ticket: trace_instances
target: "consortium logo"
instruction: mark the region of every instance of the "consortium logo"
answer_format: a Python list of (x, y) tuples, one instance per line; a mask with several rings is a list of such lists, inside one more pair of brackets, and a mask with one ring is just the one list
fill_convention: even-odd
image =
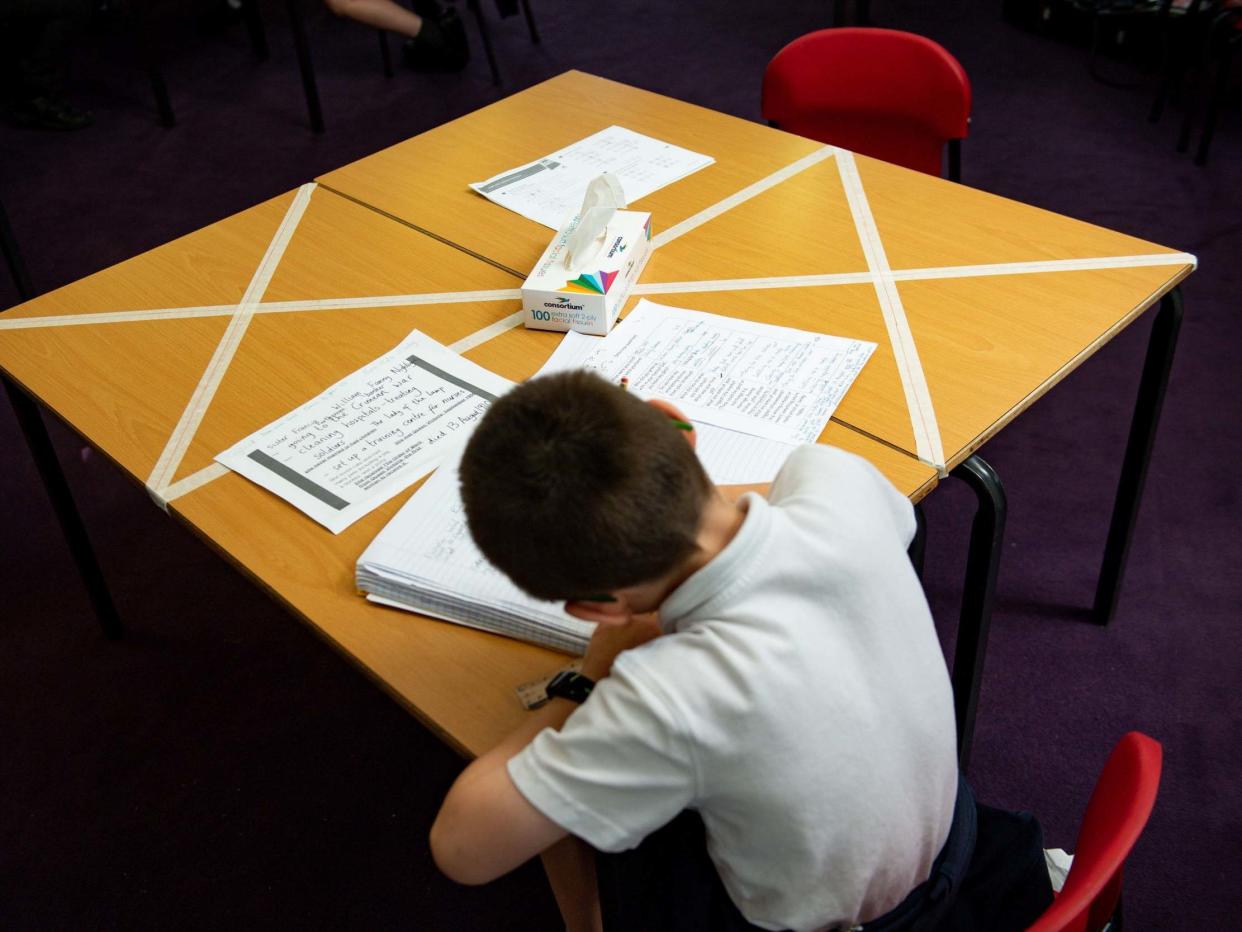
[(561, 310), (582, 310), (583, 306), (579, 304), (570, 303), (570, 299), (566, 297), (557, 296), (555, 301), (544, 302), (544, 307)]
[(609, 259), (619, 252), (624, 252), (627, 247), (623, 242), (623, 237), (618, 236), (614, 242), (610, 250), (607, 255)]

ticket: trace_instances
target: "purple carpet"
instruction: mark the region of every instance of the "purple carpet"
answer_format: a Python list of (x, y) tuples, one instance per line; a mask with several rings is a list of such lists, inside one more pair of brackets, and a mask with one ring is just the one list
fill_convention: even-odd
[[(369, 928), (544, 930), (559, 928), (551, 896), (534, 864), (485, 889), (459, 888), (436, 874), (424, 838), (440, 797), (462, 763), (361, 674), (150, 503), (147, 494), (57, 423), (52, 432), (129, 632), (119, 644), (102, 640), (9, 407), (0, 404), (0, 615), (0, 926), (10, 929)], [(1197, 254), (1202, 265), (1184, 288), (1187, 312), (1117, 618), (1108, 630), (1086, 622), (1151, 316), (1121, 335), (981, 451), (1005, 480), (1011, 510), (970, 776), (982, 800), (1037, 813), (1052, 845), (1071, 847), (1082, 808), (1108, 751), (1123, 732), (1138, 728), (1165, 744), (1165, 772), (1154, 815), (1127, 868), (1126, 914), (1130, 929), (1234, 929), (1242, 912), (1242, 699), (1242, 579), (1238, 556), (1239, 375), (1242, 185), (1237, 182), (1242, 116), (1228, 108), (1206, 169), (1174, 151), (1178, 108), (1154, 125), (1145, 121), (1156, 78), (1113, 60), (1103, 66), (1129, 86), (1109, 87), (1088, 77), (1085, 50), (1015, 29), (994, 5), (877, 0), (877, 24), (919, 31), (945, 44), (966, 66), (977, 94), (972, 135), (964, 147), (965, 183)], [(831, 3), (633, 2), (605, 22), (599, 8), (563, 0), (533, 0), (544, 42), (531, 46), (522, 21), (488, 15), (505, 84), (494, 88), (471, 21), (474, 58), (464, 75), (383, 77), (375, 33), (312, 8), (308, 21), (328, 129), (319, 138), (309, 132), (283, 3), (263, 3), (273, 57), (256, 63), (239, 22), (211, 31), (170, 18), (161, 25), (177, 128), (158, 127), (145, 78), (120, 35), (88, 36), (75, 60), (71, 96), (96, 111), (94, 128), (64, 136), (0, 127), (0, 190), (38, 291), (53, 289), (287, 190), (337, 166), (574, 67), (757, 121), (762, 67), (786, 41), (825, 24)], [(973, 496), (951, 481), (930, 497), (927, 589), (947, 646), (952, 644)], [(0, 308), (16, 302), (16, 291), (0, 272)]]

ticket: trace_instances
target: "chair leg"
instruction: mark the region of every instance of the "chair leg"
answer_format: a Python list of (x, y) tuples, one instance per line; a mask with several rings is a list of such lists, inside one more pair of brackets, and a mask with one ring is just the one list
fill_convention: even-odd
[(35, 296), (29, 275), (2, 203), (0, 203), (0, 247), (15, 284), (20, 301), (25, 302)]
[(1161, 0), (1161, 5), (1157, 15), (1157, 29), (1160, 35), (1162, 60), (1160, 67), (1162, 72), (1148, 117), (1149, 122), (1157, 122), (1162, 114), (1171, 89), (1181, 76), (1181, 71), (1178, 65), (1181, 61), (1182, 45), (1178, 40), (1186, 38), (1179, 34), (1173, 34), (1170, 13), (1172, 0)]
[(489, 65), (494, 85), (499, 85), (501, 80), (490, 38), (479, 0), (467, 0), (467, 4), (474, 16), (479, 30), (480, 36)]
[(18, 386), (5, 376), (2, 381), (56, 514), (105, 636), (113, 640), (121, 638), (123, 628), (58, 459), (35, 402)]
[(999, 477), (989, 464), (976, 454), (951, 471), (951, 475), (965, 482), (976, 495), (977, 507), (972, 526), (957, 637), (952, 678), (958, 739), (959, 767), (964, 770), (969, 763), (980, 688), (1002, 548), (1007, 509), (1006, 495)]
[(386, 78), (392, 78), (394, 74), (387, 30), (378, 30), (379, 43), (382, 61), (383, 71)]
[(269, 50), (264, 26), (258, 6), (257, 0), (241, 0), (241, 6), (247, 30), (254, 54), (261, 62), (269, 59)]
[(923, 580), (926, 547), (927, 525), (925, 513), (921, 503), (914, 506), (914, 511), (916, 522), (916, 528), (914, 537), (908, 549), (908, 554), (919, 580)]
[(1114, 615), (1134, 527), (1136, 522), (1147, 469), (1164, 398), (1183, 314), (1183, 304), (1179, 289), (1175, 289), (1162, 298), (1160, 309), (1153, 324), (1133, 416), (1095, 597), (1092, 618), (1098, 625), (1107, 625)]
[(1193, 162), (1199, 166), (1205, 165), (1220, 110), (1226, 95), (1232, 55), (1232, 46), (1226, 44), (1217, 62), (1217, 71), (1206, 109), (1200, 140)]
[(530, 0), (521, 0), (523, 10), (532, 44), (540, 44), (540, 39), (533, 16)]
[(131, 42), (135, 49), (150, 82), (159, 118), (159, 123), (166, 128), (173, 128), (176, 124), (175, 116), (160, 65), (156, 45), (151, 36), (150, 28), (146, 20), (131, 12), (127, 17)]
[(286, 7), (290, 22), (309, 115), (310, 125), (313, 132), (321, 134), (324, 130), (324, 124), (314, 71), (304, 24), (298, 0), (286, 0)]
[(948, 156), (948, 180), (959, 183), (961, 182), (961, 139), (950, 139), (947, 146)]

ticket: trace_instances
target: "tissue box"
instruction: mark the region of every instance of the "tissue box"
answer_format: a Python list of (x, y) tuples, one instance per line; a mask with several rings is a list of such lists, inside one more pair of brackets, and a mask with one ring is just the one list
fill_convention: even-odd
[(622, 304), (646, 263), (650, 252), (651, 213), (617, 210), (607, 225), (605, 241), (596, 256), (580, 271), (572, 272), (566, 269), (564, 255), (568, 239), (577, 228), (580, 216), (576, 216), (553, 239), (522, 287), (522, 300), (526, 328), (557, 331), (573, 330), (587, 334), (606, 335), (615, 321)]

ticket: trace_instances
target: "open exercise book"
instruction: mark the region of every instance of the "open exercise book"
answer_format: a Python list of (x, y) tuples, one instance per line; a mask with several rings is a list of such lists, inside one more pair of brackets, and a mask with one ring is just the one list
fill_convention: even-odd
[[(661, 306), (643, 300), (611, 334), (603, 339), (569, 332), (540, 374), (574, 368), (590, 368), (613, 380), (623, 374), (638, 397), (663, 397), (679, 405), (694, 421), (698, 453), (711, 479), (718, 484), (769, 483), (796, 444), (815, 440), (874, 348), (874, 344)], [(469, 538), (458, 488), (458, 465), (466, 438), (385, 527), (357, 561), (356, 586), (373, 601), (578, 654), (584, 651), (594, 626), (565, 614), (560, 603), (541, 602), (526, 596), (488, 563)]]

